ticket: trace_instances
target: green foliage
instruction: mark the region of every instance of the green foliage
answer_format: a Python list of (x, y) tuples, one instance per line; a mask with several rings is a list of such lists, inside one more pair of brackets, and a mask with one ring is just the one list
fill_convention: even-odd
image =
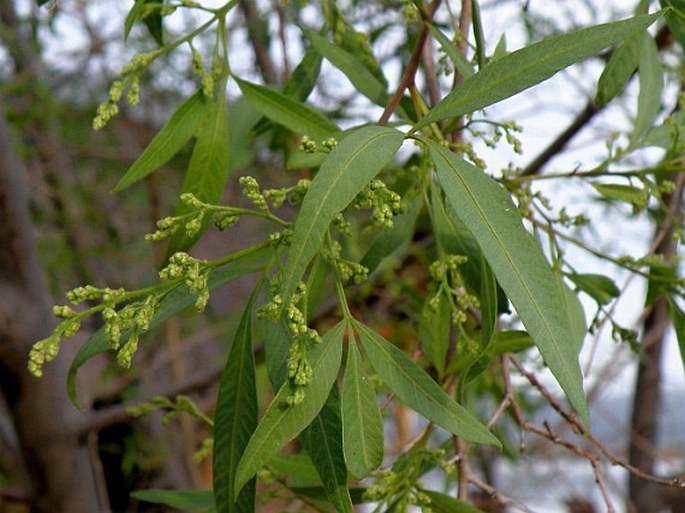
[[(502, 413), (516, 399), (505, 354), (529, 358), (536, 348), (580, 420), (572, 428), (587, 431), (589, 416), (578, 356), (588, 330), (579, 292), (596, 301), (596, 321), (605, 313), (620, 338), (633, 340), (610, 316), (608, 308), (622, 293), (613, 279), (597, 272), (582, 272), (566, 254), (561, 240), (588, 248), (567, 230), (584, 226), (583, 216), (570, 217), (563, 206), (556, 217), (546, 199), (529, 185), (536, 177), (508, 170), (499, 177), (487, 174), (471, 140), (496, 148), (502, 137), (518, 153), (517, 124), (475, 118), (474, 113), (534, 86), (566, 68), (616, 44), (596, 87), (600, 106), (618, 100), (636, 70), (640, 81), (633, 129), (626, 147), (612, 148), (602, 164), (585, 173), (567, 172), (545, 178), (584, 178), (607, 203), (627, 202), (639, 216), (649, 207), (664, 210), (664, 196), (676, 186), (665, 177), (681, 164), (683, 116), (676, 114), (657, 127), (666, 72), (653, 37), (646, 30), (665, 13), (659, 12), (558, 34), (507, 53), (503, 34), (492, 57), (477, 0), (472, 2), (474, 42), (471, 59), (448, 34), (449, 24), (434, 22), (422, 2), (407, 3), (401, 24), (410, 47), (431, 36), (449, 59), (442, 67), (456, 73), (449, 92), (439, 80), (434, 82), (441, 96), (431, 109), (412, 77), (392, 94), (370, 32), (362, 31), (334, 0), (321, 4), (324, 25), (318, 33), (297, 22), (302, 5), (282, 6), (286, 22), (300, 29), (306, 50), (289, 79), (266, 86), (236, 75), (231, 66), (226, 23), (238, 1), (211, 9), (192, 2), (168, 3), (136, 0), (124, 24), (125, 38), (141, 19), (160, 48), (133, 58), (98, 110), (95, 125), (100, 129), (118, 110), (117, 103), (125, 90), (136, 93), (139, 77), (156, 60), (187, 44), (198, 89), (175, 110), (114, 189), (119, 193), (158, 170), (192, 140), (193, 147), (175, 211), (159, 221), (149, 241), (170, 240), (158, 282), (135, 291), (79, 287), (66, 296), (74, 306), (57, 306), (54, 313), (62, 320), (51, 337), (35, 344), (29, 367), (36, 376), (57, 354), (61, 340), (77, 333), (82, 320), (97, 313), (105, 324), (81, 346), (71, 365), (67, 389), (77, 407), (76, 375), (83, 363), (109, 351), (123, 368), (131, 366), (141, 337), (190, 306), (204, 312), (214, 289), (248, 274), (260, 273), (250, 299), (239, 301), (242, 315), (222, 373), (214, 419), (213, 494), (154, 490), (135, 492), (139, 499), (185, 509), (243, 513), (255, 511), (257, 478), (301, 500), (308, 508), (351, 513), (355, 503), (374, 503), (388, 511), (404, 512), (411, 504), (433, 512), (479, 512), (466, 501), (423, 488), (423, 475), (435, 468), (453, 480), (455, 461), (468, 459), (472, 448), (482, 444), (514, 452), (505, 436), (511, 419)], [(683, 331), (682, 284), (675, 261), (611, 256), (590, 249), (590, 253), (649, 280), (649, 302), (667, 296), (673, 323)], [(306, 100), (317, 86), (326, 91), (321, 65), (323, 58), (344, 74), (360, 95), (398, 117), (389, 127), (347, 113), (345, 100), (326, 108)], [(248, 229), (260, 242), (208, 261), (190, 255), (195, 244), (214, 225), (219, 231), (234, 230), (248, 217), (260, 226)], [(384, 438), (384, 424), (393, 410), (407, 407), (425, 418), (426, 428), (393, 459)], [(614, 171), (613, 164), (626, 165), (631, 152), (648, 145), (660, 145), (668, 154), (657, 170)], [(185, 35), (163, 34), (162, 19), (179, 8), (201, 10), (207, 19)], [(238, 178), (242, 196), (222, 204), (230, 174), (247, 167), (253, 175)], [(201, 416), (193, 407), (166, 399), (141, 406), (139, 412), (159, 408)], [(664, 16), (677, 37), (681, 21), (675, 0)], [(212, 34), (211, 65), (204, 69), (201, 34)], [(422, 50), (416, 45), (401, 67), (410, 76)], [(278, 172), (260, 173), (260, 164), (272, 157)], [(350, 481), (363, 479), (366, 488), (349, 488)], [(405, 112), (415, 113), (418, 121), (410, 127)], [(228, 101), (229, 82), (240, 98)], [(683, 238), (680, 225), (673, 219), (678, 243)], [(437, 447), (435, 439), (446, 436), (452, 440)], [(473, 127), (487, 123), (489, 134)]]

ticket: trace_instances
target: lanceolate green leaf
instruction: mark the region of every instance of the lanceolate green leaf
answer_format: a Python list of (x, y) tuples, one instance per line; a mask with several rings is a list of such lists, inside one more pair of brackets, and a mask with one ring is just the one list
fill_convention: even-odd
[(345, 327), (345, 323), (340, 323), (324, 335), (322, 342), (311, 349), (307, 359), (312, 369), (312, 378), (305, 390), (304, 398), (299, 404), (289, 405), (287, 401), (294, 394), (294, 389), (289, 381), (284, 384), (268, 408), (252, 436), (244, 452), (236, 473), (235, 491), (239, 492), (242, 488), (269, 459), (277, 453), (284, 445), (295, 437), (312, 422), (323, 406), (337, 375), (342, 355), (342, 341)]
[(348, 468), (353, 477), (357, 479), (363, 479), (382, 462), (384, 451), (383, 426), (381, 417), (376, 400), (375, 390), (365, 374), (360, 355), (355, 343), (351, 341), (348, 345), (348, 351), (343, 384), (342, 403), (343, 427), (343, 443), (345, 459)]
[(631, 140), (636, 141), (640, 140), (653, 124), (655, 118), (661, 109), (661, 97), (664, 84), (663, 71), (656, 43), (651, 35), (646, 31), (640, 36), (643, 46), (639, 69), (639, 88), (637, 113), (634, 130)]
[(642, 38), (630, 36), (612, 53), (599, 79), (597, 87), (597, 101), (601, 106), (606, 104), (619, 94), (638, 67), (640, 62), (643, 44)]
[(403, 402), (416, 411), (445, 429), (472, 442), (499, 445), (499, 440), (470, 412), (447, 395), (429, 375), (418, 367), (406, 354), (377, 333), (361, 323), (355, 322), (355, 327), (371, 364), (385, 383), (397, 396)]
[(316, 468), (328, 498), (339, 513), (352, 513), (352, 503), (347, 486), (347, 470), (343, 453), (342, 428), (339, 393), (335, 383), (327, 400), (319, 414), (306, 429), (300, 438), (305, 448)]
[(663, 14), (659, 12), (648, 16), (643, 15), (621, 21), (594, 26), (551, 37), (525, 47), (491, 63), (465, 81), (428, 112), (426, 116), (415, 125), (415, 130), (444, 118), (464, 115), (486, 107), (514, 95), (547, 79), (557, 72), (606, 48), (649, 26)]
[(583, 390), (581, 373), (577, 359), (577, 328), (571, 325), (564, 308), (559, 307), (567, 303), (554, 275), (536, 243), (524, 228), (517, 210), (507, 192), (483, 172), (436, 143), (429, 140), (429, 146), (441, 184), (456, 213), (476, 238), (498, 281), (506, 293), (543, 356), (546, 363), (564, 390), (569, 400), (581, 417), (587, 423), (587, 406)]
[(444, 493), (428, 490), (422, 490), (431, 500), (431, 510), (437, 513), (484, 513), (483, 511), (473, 506), (468, 503), (452, 497)]
[(283, 279), (281, 287), (281, 297), (287, 302), (304, 273), (307, 266), (318, 250), (335, 213), (342, 211), (367, 184), (392, 160), (403, 140), (404, 134), (394, 129), (377, 126), (367, 126), (356, 130), (348, 135), (333, 149), (315, 177), (305, 198), (295, 224), (290, 253), (283, 272)]
[(432, 35), (440, 44), (443, 50), (453, 63), (457, 71), (463, 78), (467, 78), (474, 74), (473, 67), (465, 57), (459, 50), (455, 43), (437, 29), (434, 25), (430, 25), (430, 30)]
[(146, 490), (138, 490), (131, 493), (131, 497), (141, 501), (165, 505), (176, 509), (185, 510), (200, 511), (204, 512), (215, 511), (214, 506), (214, 498), (211, 491), (205, 490), (175, 490), (150, 489)]
[[(228, 115), (225, 103), (225, 96), (222, 94), (219, 100), (213, 104), (208, 117), (200, 130), (188, 167), (183, 184), (183, 193), (193, 193), (199, 200), (212, 204), (218, 203), (220, 199), (227, 179), (229, 166), (229, 148)], [(210, 222), (206, 219), (199, 231), (189, 236), (185, 230), (178, 230), (171, 237), (167, 250), (167, 257), (178, 251), (185, 251), (197, 241)], [(176, 215), (182, 215), (191, 209), (179, 200), (176, 209)]]
[(246, 99), (265, 116), (296, 133), (310, 136), (316, 140), (321, 140), (339, 131), (338, 127), (319, 112), (295, 99), (267, 87), (236, 79)]
[(184, 102), (174, 113), (114, 188), (114, 192), (119, 192), (134, 183), (142, 179), (170, 160), (190, 139), (196, 132), (198, 127), (206, 115), (211, 105), (205, 98), (202, 91), (198, 91)]
[(220, 383), (215, 415), (213, 461), (213, 486), (216, 506), (219, 513), (249, 513), (255, 511), (255, 482), (254, 477), (237, 495), (234, 489), (236, 469), (245, 448), (258, 423), (258, 409), (255, 364), (252, 345), (252, 323), (254, 304), (260, 288), (256, 287), (247, 304), (235, 336)]
[[(104, 328), (100, 328), (82, 346), (72, 362), (67, 377), (67, 390), (70, 398), (75, 407), (81, 409), (76, 387), (76, 379), (78, 371), (83, 364), (98, 355), (108, 351), (109, 347)], [(272, 249), (264, 248), (241, 261), (237, 261), (228, 267), (213, 271), (210, 275), (208, 286), (211, 291), (224, 284), (245, 275), (262, 270), (265, 264), (259, 262), (259, 258), (266, 258), (271, 255)], [(150, 331), (166, 320), (182, 311), (196, 301), (197, 295), (188, 291), (185, 286), (180, 286), (168, 294), (162, 302), (150, 322)], [(121, 335), (124, 340), (128, 337), (128, 332)]]
[(388, 98), (388, 94), (385, 87), (364, 65), (356, 56), (329, 41), (324, 37), (314, 32), (303, 29), (303, 33), (311, 43), (330, 63), (341, 71), (346, 76), (359, 92), (378, 105), (384, 106)]

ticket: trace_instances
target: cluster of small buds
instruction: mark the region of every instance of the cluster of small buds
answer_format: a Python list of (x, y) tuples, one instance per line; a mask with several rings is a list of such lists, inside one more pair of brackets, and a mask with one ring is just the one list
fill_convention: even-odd
[(447, 255), (432, 263), (429, 268), (429, 272), (435, 282), (440, 282), (447, 281), (450, 273), (458, 272), (459, 267), (467, 262), (468, 258), (463, 255)]
[(342, 234), (348, 236), (352, 236), (352, 224), (345, 219), (344, 215), (340, 212), (334, 214), (331, 224)]
[(302, 137), (300, 149), (306, 153), (311, 154), (315, 153), (318, 149), (317, 143), (307, 136), (306, 135)]
[(589, 220), (584, 214), (580, 214), (575, 216), (569, 216), (567, 212), (565, 207), (562, 207), (559, 212), (559, 217), (552, 222), (557, 223), (565, 227), (579, 226), (583, 226), (589, 224)]
[(50, 336), (34, 344), (29, 355), (28, 369), (31, 374), (37, 377), (41, 377), (43, 365), (53, 360), (59, 352), (61, 337), (55, 332)]
[(122, 78), (113, 82), (109, 91), (108, 98), (98, 106), (93, 122), (93, 127), (96, 131), (102, 128), (119, 112), (118, 102), (122, 98), (124, 90), (128, 88), (126, 98), (129, 104), (135, 107), (139, 102), (139, 94), (140, 86), (139, 81), (141, 72), (145, 70), (155, 59), (161, 55), (163, 51), (161, 49), (147, 53), (134, 55), (132, 59), (122, 68)]
[(487, 165), (484, 160), (479, 157), (474, 148), (471, 142), (466, 142), (460, 143), (449, 144), (449, 147), (454, 151), (458, 153), (462, 154), (474, 165), (480, 169), (484, 170), (487, 169)]
[(291, 244), (293, 233), (293, 229), (287, 228), (279, 232), (275, 232), (270, 234), (268, 238), (268, 242), (271, 247), (276, 248), (280, 246), (285, 247), (289, 247)]
[(262, 191), (263, 196), (267, 199), (274, 209), (280, 208), (286, 200), (293, 205), (300, 204), (310, 187), (311, 181), (307, 179), (300, 179), (295, 186), (277, 189), (270, 189)]
[(243, 195), (251, 201), (258, 209), (269, 212), (269, 208), (264, 195), (260, 189), (258, 182), (253, 176), (244, 176), (239, 179), (239, 182), (242, 187)]
[(665, 194), (670, 194), (674, 192), (676, 188), (676, 183), (671, 180), (663, 180), (663, 181), (659, 183), (658, 189), (660, 193)]
[(55, 317), (62, 319), (68, 319), (74, 317), (78, 313), (67, 305), (56, 305), (52, 307), (52, 312)]
[(194, 463), (199, 464), (212, 454), (214, 445), (214, 440), (211, 436), (203, 440), (199, 449), (193, 454), (192, 458)]
[(333, 150), (338, 144), (338, 140), (332, 137), (329, 137), (322, 142), (322, 145), (329, 150)]
[(391, 495), (403, 478), (401, 474), (385, 469), (381, 469), (373, 473), (377, 480), (375, 483), (368, 485), (363, 495), (364, 502), (379, 502), (387, 498)]
[(368, 207), (372, 208), (372, 215), (373, 219), (376, 224), (390, 228), (393, 226), (393, 217), (403, 212), (400, 195), (393, 191), (387, 188), (386, 184), (380, 180), (377, 179), (370, 182), (366, 188), (355, 198), (353, 205), (358, 208), (364, 208)]
[(353, 261), (339, 258), (336, 261), (337, 268), (340, 274), (341, 279), (345, 282), (351, 281), (356, 284), (362, 283), (368, 279), (369, 269), (361, 264)]
[(258, 309), (257, 314), (258, 319), (268, 319), (274, 321), (274, 322), (279, 320), (283, 310), (283, 301), (282, 297), (278, 294), (274, 294), (271, 300)]
[(132, 363), (132, 359), (138, 347), (139, 336), (139, 332), (137, 330), (133, 330), (130, 335), (127, 341), (121, 348), (117, 353), (117, 363), (123, 368), (130, 368)]
[(178, 252), (170, 257), (168, 265), (158, 273), (162, 280), (171, 280), (183, 278), (186, 286), (190, 291), (198, 294), (195, 304), (196, 311), (203, 312), (209, 299), (208, 278), (210, 269), (205, 262), (194, 258), (184, 252)]

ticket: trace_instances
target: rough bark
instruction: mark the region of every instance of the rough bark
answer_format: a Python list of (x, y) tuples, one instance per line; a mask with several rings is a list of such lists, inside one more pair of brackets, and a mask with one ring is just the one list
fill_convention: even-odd
[[(643, 324), (643, 340), (635, 383), (629, 442), (629, 463), (640, 470), (652, 474), (656, 471), (655, 466), (660, 404), (661, 398), (662, 356), (665, 336), (670, 323), (667, 302), (662, 295), (652, 304)], [(656, 511), (655, 505), (662, 501), (657, 498), (672, 493), (663, 487), (659, 487), (631, 473), (629, 479), (629, 501), (628, 508), (630, 512)], [(673, 230), (669, 221), (665, 220), (663, 225), (656, 228), (654, 253), (664, 256), (664, 261), (669, 261), (673, 252)], [(672, 194), (663, 196), (664, 203), (668, 205), (671, 212), (678, 219), (682, 217), (680, 210), (683, 181), (682, 176), (678, 182), (677, 190)], [(683, 497), (683, 490), (676, 490), (675, 497)]]
[(32, 343), (49, 335), (52, 325), (48, 293), (32, 236), (26, 179), (23, 167), (15, 156), (0, 99), (0, 220), (0, 347), (0, 387), (12, 416), (18, 440), (22, 448), (25, 466), (29, 475), (29, 493), (32, 510), (37, 513), (98, 512), (104, 510), (99, 503), (86, 441), (79, 438), (72, 427), (77, 413), (70, 404), (64, 390), (66, 370), (63, 362), (57, 362), (49, 367), (41, 380), (31, 376), (26, 369), (27, 357)]

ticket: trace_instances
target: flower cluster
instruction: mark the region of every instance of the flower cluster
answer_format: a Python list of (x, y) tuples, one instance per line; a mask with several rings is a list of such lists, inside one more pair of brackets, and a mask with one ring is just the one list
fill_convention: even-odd
[(272, 299), (258, 310), (257, 314), (259, 318), (267, 318), (277, 322), (284, 314), (289, 333), (293, 340), (286, 365), (288, 378), (292, 391), (286, 402), (291, 406), (301, 403), (304, 398), (305, 390), (311, 379), (313, 372), (307, 358), (311, 345), (320, 343), (322, 339), (319, 333), (307, 325), (305, 315), (297, 305), (306, 299), (306, 287), (304, 283), (299, 283), (293, 296), (289, 303), (285, 305), (281, 296), (276, 293), (277, 284), (273, 283), (272, 288)]
[[(161, 296), (150, 294), (143, 300), (131, 302), (131, 293), (127, 293), (124, 289), (98, 288), (91, 285), (74, 289), (65, 295), (74, 306), (87, 301), (100, 301), (100, 305), (78, 313), (68, 305), (58, 305), (53, 307), (53, 314), (63, 320), (49, 337), (36, 343), (30, 351), (28, 370), (39, 378), (42, 374), (42, 368), (44, 364), (51, 361), (57, 356), (62, 339), (74, 336), (81, 327), (81, 319), (100, 310), (104, 325), (104, 330), (110, 349), (117, 351), (117, 362), (124, 367), (130, 367), (133, 355), (137, 350), (139, 335), (149, 329), (151, 321), (157, 309)], [(129, 302), (124, 307), (118, 308), (119, 303)], [(125, 334), (128, 338), (122, 346), (121, 342)]]
[(274, 189), (264, 190), (262, 194), (271, 204), (274, 209), (280, 208), (286, 200), (292, 205), (296, 205), (301, 203), (309, 189), (311, 185), (311, 181), (307, 179), (300, 179), (295, 186), (278, 189)]
[(460, 255), (447, 255), (436, 261), (431, 264), (429, 271), (433, 280), (437, 285), (437, 292), (429, 299), (428, 306), (431, 310), (435, 311), (439, 308), (440, 295), (446, 293), (452, 309), (452, 322), (455, 324), (463, 324), (467, 319), (467, 310), (472, 307), (478, 308), (480, 304), (478, 297), (469, 293), (463, 285), (461, 276), (459, 272), (459, 267), (467, 262), (467, 257)]
[(337, 270), (339, 276), (343, 282), (353, 281), (356, 285), (368, 279), (369, 269), (358, 262), (346, 259), (341, 256), (341, 244), (333, 239), (321, 252), (322, 258)]
[(378, 225), (390, 228), (393, 226), (393, 217), (403, 212), (400, 195), (389, 189), (383, 181), (376, 179), (368, 184), (357, 196), (351, 205), (357, 208), (371, 208), (373, 221)]
[(162, 280), (172, 280), (183, 278), (184, 283), (190, 291), (198, 294), (195, 304), (196, 311), (202, 312), (206, 307), (209, 297), (208, 279), (210, 268), (207, 264), (207, 262), (196, 259), (184, 252), (178, 252), (171, 256), (166, 267), (159, 272), (159, 275)]
[(139, 83), (141, 73), (158, 57), (162, 54), (162, 50), (156, 50), (151, 52), (134, 55), (130, 61), (123, 67), (121, 78), (113, 82), (109, 91), (108, 98), (98, 106), (95, 117), (93, 121), (93, 128), (96, 130), (103, 128), (109, 121), (113, 117), (118, 114), (119, 110), (118, 103), (123, 95), (124, 91), (128, 89), (126, 96), (128, 103), (133, 106), (137, 105), (139, 101)]

